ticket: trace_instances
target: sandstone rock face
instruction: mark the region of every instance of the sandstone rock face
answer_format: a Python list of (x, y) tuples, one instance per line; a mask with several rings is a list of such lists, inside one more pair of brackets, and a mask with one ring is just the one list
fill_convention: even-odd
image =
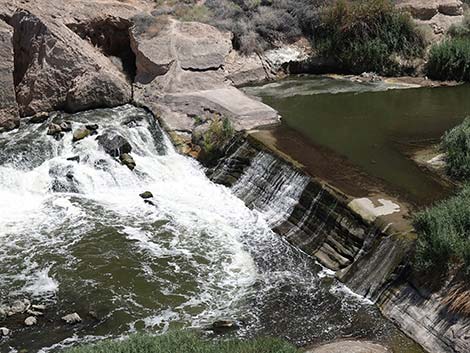
[(400, 0), (396, 2), (398, 7), (410, 12), (412, 16), (416, 19), (417, 23), (422, 25), (431, 27), (434, 34), (438, 37), (446, 32), (452, 24), (460, 23), (463, 18), (463, 4), (461, 0)]
[(45, 16), (37, 16), (25, 10), (19, 10), (11, 17), (10, 24), (15, 28), (14, 39), (16, 65), (15, 76), (15, 83), (17, 87), (17, 99), (21, 116), (32, 115), (42, 111), (47, 111), (63, 109), (74, 111), (99, 107), (110, 107), (129, 102), (131, 98), (131, 85), (127, 81), (125, 75), (114, 66), (111, 61), (90, 44), (82, 39), (61, 22)]
[(14, 64), (13, 43), (12, 45), (13, 29), (4, 22), (0, 20), (0, 100), (0, 132), (13, 129), (19, 126), (18, 108), (16, 103), (14, 83), (13, 80)]
[(278, 115), (276, 111), (259, 101), (251, 98), (232, 86), (226, 80), (225, 63), (232, 49), (230, 34), (222, 32), (209, 25), (191, 22), (182, 23), (172, 19), (140, 18), (131, 34), (131, 41), (136, 57), (137, 74), (136, 79), (137, 83), (134, 88), (134, 98), (137, 103), (147, 106), (158, 116), (167, 130), (179, 132), (190, 133), (196, 126), (196, 119), (206, 120), (222, 116), (227, 117), (238, 131), (278, 122)]

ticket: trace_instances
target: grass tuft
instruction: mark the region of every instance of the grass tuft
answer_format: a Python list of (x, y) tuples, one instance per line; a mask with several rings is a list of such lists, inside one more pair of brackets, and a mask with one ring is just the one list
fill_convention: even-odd
[(454, 37), (432, 46), (429, 53), (429, 58), (426, 70), (429, 77), (433, 79), (440, 80), (470, 81), (470, 37)]
[(211, 341), (205, 340), (194, 334), (183, 331), (178, 331), (160, 336), (140, 335), (135, 335), (123, 341), (105, 341), (95, 344), (78, 347), (67, 350), (67, 353), (300, 353), (295, 347), (283, 341), (276, 339), (267, 338), (244, 341), (239, 340), (217, 341)]

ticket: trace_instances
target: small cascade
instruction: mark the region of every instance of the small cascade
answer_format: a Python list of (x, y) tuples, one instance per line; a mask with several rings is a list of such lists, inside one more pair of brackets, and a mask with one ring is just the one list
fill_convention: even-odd
[(250, 166), (232, 188), (232, 191), (250, 207), (261, 213), (272, 228), (288, 218), (291, 212), (299, 200), (299, 198), (308, 182), (309, 178), (272, 155), (261, 150), (252, 161)]

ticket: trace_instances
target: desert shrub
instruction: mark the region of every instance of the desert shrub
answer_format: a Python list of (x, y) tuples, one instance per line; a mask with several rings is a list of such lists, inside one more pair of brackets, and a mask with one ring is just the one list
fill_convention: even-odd
[(441, 202), (428, 209), (417, 214), (414, 218), (414, 226), (419, 235), (417, 243), (415, 262), (416, 267), (420, 270), (444, 274), (452, 264), (459, 265), (463, 264), (468, 274), (470, 267), (470, 186), (466, 185), (456, 196)]
[(451, 37), (455, 38), (470, 37), (470, 11), (466, 11), (464, 15), (464, 18), (462, 22), (458, 24), (454, 24), (449, 28), (448, 33)]
[(440, 43), (433, 45), (430, 50), (428, 62), (426, 68), (427, 75), (432, 79), (443, 80), (470, 81), (470, 38), (458, 37), (448, 39)]
[(470, 117), (465, 119), (463, 123), (449, 131), (443, 136), (441, 143), (441, 148), (446, 154), (446, 172), (452, 177), (458, 180), (470, 179)]
[(336, 59), (343, 68), (358, 73), (365, 71), (372, 71), (385, 74), (397, 74), (401, 70), (394, 57), (409, 59), (422, 55), (424, 48), (424, 37), (413, 22), (410, 15), (395, 8), (392, 2), (385, 0), (373, 0), (357, 1), (339, 0), (333, 4), (325, 8), (322, 14), (320, 25), (314, 31), (314, 39), (317, 47), (323, 55)]
[(200, 146), (201, 150), (198, 158), (204, 165), (209, 166), (219, 158), (223, 156), (225, 148), (235, 135), (235, 131), (229, 119), (227, 118), (215, 117), (206, 128), (203, 128), (193, 134), (193, 142)]
[(211, 23), (224, 30), (231, 31), (234, 35), (233, 43), (235, 48), (246, 54), (257, 52), (262, 52), (273, 47), (279, 42), (293, 42), (303, 34), (310, 35), (312, 23), (318, 22), (320, 5), (329, 0), (207, 0), (206, 5), (211, 11), (213, 15)]
[(67, 350), (68, 353), (298, 353), (297, 349), (291, 345), (281, 340), (268, 338), (246, 341), (236, 340), (214, 341), (203, 340), (196, 335), (182, 331), (178, 331), (160, 336), (140, 335), (135, 335), (123, 341), (105, 341), (92, 345), (87, 345)]

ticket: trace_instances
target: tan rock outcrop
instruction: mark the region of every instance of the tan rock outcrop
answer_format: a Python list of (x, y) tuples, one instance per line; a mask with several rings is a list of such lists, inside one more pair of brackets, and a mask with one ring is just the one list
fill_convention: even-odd
[(227, 58), (232, 49), (231, 34), (220, 31), (209, 25), (192, 22), (181, 22), (170, 19), (146, 18), (139, 21), (143, 24), (134, 26), (131, 35), (131, 41), (136, 57), (137, 74), (134, 95), (135, 101), (150, 108), (160, 119), (167, 130), (191, 133), (196, 124), (196, 118), (206, 120), (218, 116), (226, 116), (237, 130), (245, 130), (264, 125), (272, 124), (278, 121), (278, 112), (259, 101), (251, 98), (232, 86), (226, 79), (224, 68)]
[(13, 35), (13, 29), (4, 22), (0, 20), (0, 100), (0, 132), (13, 129), (19, 126), (18, 108), (16, 102), (13, 78), (14, 66), (14, 58), (12, 41)]
[(25, 10), (19, 10), (14, 13), (9, 22), (15, 30), (13, 39), (15, 50), (15, 80), (18, 105), (22, 116), (33, 115), (39, 112), (63, 109), (74, 111), (99, 107), (110, 107), (129, 102), (131, 98), (131, 86), (124, 75), (111, 61), (88, 42), (83, 40), (63, 23), (48, 16), (37, 16)]
[(426, 26), (430, 27), (437, 39), (449, 29), (451, 25), (462, 22), (463, 16), (463, 4), (461, 0), (400, 0), (396, 2), (398, 7), (407, 11), (413, 16), (420, 25)]

